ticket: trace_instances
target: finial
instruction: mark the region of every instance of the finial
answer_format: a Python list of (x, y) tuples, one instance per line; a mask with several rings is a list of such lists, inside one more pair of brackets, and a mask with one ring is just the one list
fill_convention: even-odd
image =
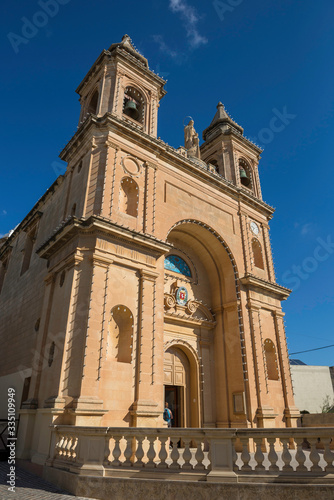
[(223, 107), (224, 109), (224, 105), (220, 100), (217, 106), (217, 110), (219, 107)]

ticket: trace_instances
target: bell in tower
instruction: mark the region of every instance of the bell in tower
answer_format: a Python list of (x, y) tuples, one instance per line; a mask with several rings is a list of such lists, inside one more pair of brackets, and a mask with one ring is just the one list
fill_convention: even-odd
[(240, 178), (241, 184), (247, 187), (249, 186), (251, 181), (246, 172), (244, 168), (240, 167), (239, 172), (240, 170)]
[(135, 120), (137, 120), (139, 116), (138, 106), (136, 102), (134, 101), (127, 100), (127, 101), (124, 108), (124, 114)]
[(164, 89), (165, 81), (149, 69), (148, 62), (146, 58), (138, 52), (128, 35), (124, 35), (121, 42), (112, 44), (109, 48), (102, 53), (79, 86), (77, 91), (80, 96), (81, 110), (79, 125), (92, 115), (102, 118), (107, 112), (139, 128), (144, 132), (156, 138), (159, 102), (166, 93)]

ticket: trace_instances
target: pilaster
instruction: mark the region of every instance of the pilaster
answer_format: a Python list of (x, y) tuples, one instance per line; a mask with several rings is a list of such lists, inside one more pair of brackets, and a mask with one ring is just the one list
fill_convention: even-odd
[(139, 310), (137, 340), (136, 367), (135, 401), (132, 407), (133, 426), (152, 426), (152, 419), (157, 426), (159, 416), (161, 416), (162, 409), (159, 410), (154, 387), (156, 365), (155, 367), (156, 346), (156, 280), (159, 275), (153, 272), (144, 270), (140, 270), (139, 303)]

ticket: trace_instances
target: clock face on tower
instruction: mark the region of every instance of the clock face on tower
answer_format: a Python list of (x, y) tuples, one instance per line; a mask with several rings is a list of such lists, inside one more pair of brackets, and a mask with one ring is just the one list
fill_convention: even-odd
[(253, 234), (257, 236), (259, 233), (259, 228), (257, 224), (253, 221), (252, 221), (250, 225), (251, 230)]

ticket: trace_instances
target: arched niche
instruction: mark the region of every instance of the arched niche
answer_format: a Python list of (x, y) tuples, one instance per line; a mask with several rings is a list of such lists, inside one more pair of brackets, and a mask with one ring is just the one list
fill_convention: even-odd
[(133, 341), (133, 315), (129, 308), (123, 305), (117, 305), (112, 309), (109, 330), (111, 347), (110, 345), (111, 358), (118, 362), (127, 363), (132, 363)]
[(276, 349), (274, 344), (270, 339), (266, 339), (264, 342), (264, 348), (266, 363), (267, 372), (267, 376), (269, 380), (278, 380), (279, 378), (278, 367), (277, 362)]
[(138, 185), (135, 180), (129, 177), (125, 177), (121, 180), (120, 189), (119, 210), (124, 213), (133, 217), (138, 217), (139, 190)]
[(253, 260), (254, 266), (260, 269), (264, 270), (264, 262), (263, 258), (262, 249), (260, 242), (255, 238), (253, 238), (252, 241), (252, 248)]

